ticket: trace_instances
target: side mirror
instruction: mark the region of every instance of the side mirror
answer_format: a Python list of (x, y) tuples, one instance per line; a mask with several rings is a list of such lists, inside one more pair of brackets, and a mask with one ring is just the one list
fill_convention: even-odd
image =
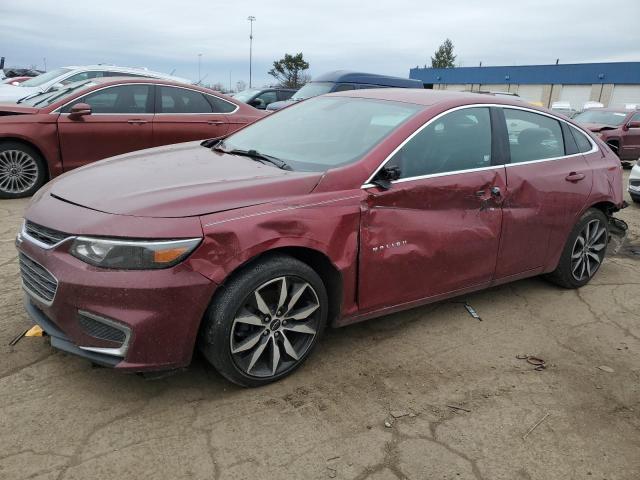
[(626, 125), (628, 129), (629, 128), (640, 128), (640, 121), (631, 121)]
[(257, 98), (250, 101), (249, 104), (255, 108), (260, 109), (264, 109), (267, 107), (266, 106), (262, 100), (262, 99)]
[(371, 183), (375, 185), (383, 189), (383, 190), (387, 190), (391, 188), (391, 182), (400, 179), (401, 175), (401, 169), (397, 166), (388, 166), (390, 167), (385, 167), (380, 170), (375, 177)]
[(69, 114), (69, 118), (75, 120), (80, 118), (84, 116), (90, 115), (92, 113), (91, 106), (85, 103), (78, 103), (72, 106)]

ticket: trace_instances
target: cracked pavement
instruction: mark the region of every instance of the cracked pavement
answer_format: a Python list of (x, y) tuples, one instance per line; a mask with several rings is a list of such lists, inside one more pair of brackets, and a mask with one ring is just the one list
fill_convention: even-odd
[[(616, 480), (640, 478), (640, 257), (629, 252), (628, 245), (640, 245), (640, 206), (633, 205), (616, 215), (630, 224), (629, 238), (616, 255), (611, 252), (593, 282), (578, 291), (564, 290), (535, 278), (328, 332), (313, 356), (295, 375), (265, 388), (246, 390), (227, 383), (198, 355), (187, 370), (157, 381), (93, 367), (86, 361), (52, 350), (45, 338), (24, 338), (13, 348), (7, 344), (30, 324), (23, 310), (14, 239), (27, 200), (0, 201), (0, 479), (166, 478), (209, 479), (458, 479), (493, 480), (582, 478)], [(547, 368), (540, 372), (516, 355), (533, 354), (546, 360)], [(482, 317), (482, 321), (471, 318), (461, 301), (466, 299)], [(526, 433), (548, 413), (548, 417), (523, 439)], [(599, 366), (611, 367), (613, 374), (602, 370)]]

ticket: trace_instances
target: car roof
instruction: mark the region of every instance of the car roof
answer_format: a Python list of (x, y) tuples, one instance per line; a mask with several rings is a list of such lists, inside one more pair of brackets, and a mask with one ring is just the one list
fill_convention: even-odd
[(601, 111), (619, 113), (629, 113), (636, 112), (639, 110), (637, 109), (631, 109), (621, 108), (607, 107), (605, 108), (601, 107), (597, 107), (595, 108), (591, 108), (587, 109), (579, 113), (583, 113), (587, 111)]
[(143, 75), (149, 75), (153, 77), (170, 79), (183, 83), (192, 83), (191, 80), (184, 78), (150, 70), (145, 68), (137, 67), (125, 67), (108, 64), (95, 64), (91, 65), (76, 65), (61, 67), (69, 70), (90, 71), (99, 70), (138, 74)]
[(386, 85), (390, 87), (411, 88), (423, 88), (422, 82), (418, 80), (398, 77), (344, 70), (336, 70), (318, 76), (311, 82), (342, 82), (381, 85)]
[(523, 102), (518, 98), (510, 99), (510, 98), (472, 92), (463, 92), (443, 90), (419, 89), (395, 88), (382, 88), (378, 89), (368, 89), (352, 90), (327, 94), (327, 96), (337, 96), (363, 98), (396, 101), (415, 104), (425, 106), (432, 106), (440, 103), (451, 102), (461, 105), (478, 103), (497, 104), (504, 104), (518, 106), (522, 106)]

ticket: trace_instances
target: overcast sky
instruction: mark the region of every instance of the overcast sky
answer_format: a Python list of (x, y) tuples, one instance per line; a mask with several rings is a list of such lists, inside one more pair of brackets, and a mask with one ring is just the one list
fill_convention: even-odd
[(351, 69), (408, 77), (409, 68), (428, 63), (434, 51), (445, 38), (452, 38), (460, 65), (499, 65), (553, 63), (559, 57), (561, 63), (600, 61), (640, 61), (639, 0), (629, 0), (608, 11), (602, 1), (582, 0), (537, 0), (533, 2), (491, 0), (475, 1), (448, 0), (436, 2), (397, 0), (390, 2), (347, 2), (343, 0), (301, 1), (131, 0), (88, 1), (66, 0), (0, 0), (0, 56), (6, 56), (8, 66), (35, 65), (42, 69), (45, 57), (48, 69), (71, 64), (106, 63), (144, 67), (194, 79), (198, 78), (198, 53), (202, 53), (202, 76), (206, 76), (205, 83), (224, 82), (248, 81), (249, 25), (247, 15), (254, 15), (254, 86), (271, 82), (267, 73), (273, 61), (288, 53), (302, 52), (311, 65), (311, 76), (335, 69)]

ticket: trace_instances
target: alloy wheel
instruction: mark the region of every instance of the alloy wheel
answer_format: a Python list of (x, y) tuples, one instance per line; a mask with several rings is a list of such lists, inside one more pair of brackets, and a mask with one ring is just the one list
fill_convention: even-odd
[(231, 354), (235, 364), (245, 374), (256, 377), (272, 377), (287, 371), (301, 361), (313, 343), (320, 326), (320, 304), (317, 293), (309, 283), (298, 277), (292, 276), (282, 276), (264, 283), (248, 295), (234, 318), (231, 330), (230, 343)]
[(572, 276), (579, 282), (590, 278), (595, 274), (601, 263), (604, 256), (607, 240), (606, 229), (598, 218), (588, 222), (580, 232), (576, 239), (572, 250), (571, 261), (571, 268)]
[(5, 150), (0, 153), (0, 191), (13, 194), (20, 194), (29, 191), (36, 183), (38, 179), (38, 166), (36, 161), (32, 156), (25, 152), (20, 150)]

